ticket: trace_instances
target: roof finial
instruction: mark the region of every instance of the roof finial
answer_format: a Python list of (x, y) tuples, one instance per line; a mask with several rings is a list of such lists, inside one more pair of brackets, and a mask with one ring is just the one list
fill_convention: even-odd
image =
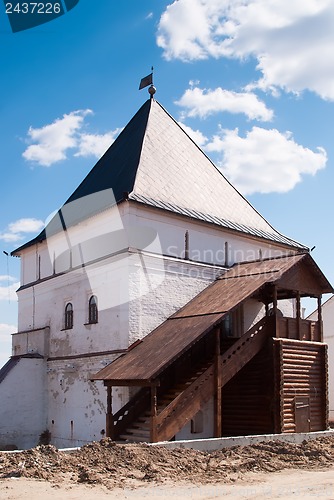
[(153, 99), (154, 97), (155, 92), (156, 94), (156, 89), (152, 83), (148, 90), (149, 94), (150, 94), (150, 98)]
[(156, 93), (156, 89), (153, 84), (153, 71), (154, 69), (152, 65), (151, 70), (152, 72), (148, 75), (146, 77), (142, 78), (139, 86), (139, 90), (140, 90), (148, 86), (150, 86), (148, 90), (148, 91), (152, 100), (155, 93)]
[(156, 94), (156, 89), (153, 84), (153, 76), (154, 68), (152, 65), (151, 69), (152, 73), (152, 82), (148, 90), (149, 94), (150, 94), (150, 98), (153, 99), (154, 97), (155, 92)]

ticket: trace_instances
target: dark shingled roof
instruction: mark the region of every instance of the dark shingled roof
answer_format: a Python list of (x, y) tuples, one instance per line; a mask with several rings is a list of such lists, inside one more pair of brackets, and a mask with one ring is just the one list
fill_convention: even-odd
[[(62, 208), (39, 235), (13, 252), (16, 256), (20, 251), (89, 217), (127, 198), (131, 201), (210, 223), (241, 233), (300, 249), (306, 249), (306, 247), (284, 236), (274, 229), (230, 183), (180, 126), (156, 100), (149, 99), (143, 105), (65, 203)], [(87, 196), (95, 194), (94, 202), (87, 201)], [(72, 203), (82, 199), (83, 203)], [(112, 189), (113, 196), (109, 196)]]
[(116, 202), (121, 202), (124, 198), (124, 193), (128, 193), (132, 192), (139, 163), (145, 133), (152, 101), (148, 100), (144, 104), (138, 111), (106, 152), (66, 202), (65, 204), (72, 202), (80, 198), (109, 188), (113, 189)]
[[(63, 208), (70, 203), (92, 194), (109, 189), (113, 190), (116, 203), (120, 202), (124, 199), (125, 193), (130, 193), (133, 189), (138, 166), (151, 105), (151, 100), (147, 100), (119, 135), (115, 141), (104, 154), (73, 193), (64, 204)], [(76, 213), (72, 211), (66, 215), (66, 225), (74, 224), (84, 219), (84, 216), (90, 216), (95, 214), (90, 209), (90, 213)], [(56, 217), (49, 222), (47, 231), (48, 236), (64, 229), (60, 225), (60, 217)], [(44, 228), (39, 235), (17, 249), (12, 253), (16, 253), (36, 243), (46, 239), (46, 232)], [(112, 203), (104, 197), (100, 197), (100, 204), (93, 203), (96, 213), (112, 205)], [(80, 209), (86, 208), (80, 204)]]

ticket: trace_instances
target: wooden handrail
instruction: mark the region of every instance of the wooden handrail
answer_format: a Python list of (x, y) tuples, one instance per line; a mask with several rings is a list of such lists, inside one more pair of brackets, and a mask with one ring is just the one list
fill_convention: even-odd
[(156, 439), (159, 441), (167, 440), (174, 436), (210, 399), (214, 394), (214, 364), (213, 364), (181, 393), (165, 408), (155, 417), (156, 431)]
[(280, 317), (278, 319), (279, 329), (279, 333), (275, 336), (278, 338), (285, 338), (297, 340), (303, 340), (321, 342), (321, 331), (320, 327), (319, 322), (289, 317)]
[(143, 388), (133, 397), (113, 416), (114, 426), (113, 433), (114, 439), (117, 439), (136, 418), (140, 416), (145, 409), (149, 407), (150, 399), (150, 388)]
[[(156, 427), (156, 432), (155, 437), (159, 442), (170, 439), (215, 395), (215, 386), (214, 382), (215, 370), (214, 363), (183, 391), (153, 419)], [(220, 356), (220, 363), (222, 371), (222, 386), (224, 385), (260, 351), (268, 337), (269, 330), (266, 326), (268, 318), (265, 317), (232, 345), (225, 353)]]
[(222, 387), (237, 374), (262, 348), (268, 337), (270, 328), (268, 328), (271, 323), (270, 318), (264, 317), (233, 344), (225, 353), (220, 356), (220, 362), (222, 373)]

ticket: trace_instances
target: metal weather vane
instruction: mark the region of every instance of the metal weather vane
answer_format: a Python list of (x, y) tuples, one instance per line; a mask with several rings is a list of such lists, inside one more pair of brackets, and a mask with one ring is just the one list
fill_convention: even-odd
[(154, 71), (153, 65), (151, 69), (152, 72), (148, 75), (141, 79), (139, 87), (139, 90), (143, 90), (142, 89), (148, 86), (150, 86), (150, 88), (148, 90), (149, 93), (152, 99), (155, 93), (156, 93), (156, 89), (153, 84), (153, 69)]

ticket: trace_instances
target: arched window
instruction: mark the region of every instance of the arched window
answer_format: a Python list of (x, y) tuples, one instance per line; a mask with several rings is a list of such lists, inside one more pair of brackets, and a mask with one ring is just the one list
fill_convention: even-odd
[(97, 297), (93, 295), (89, 300), (89, 318), (88, 322), (89, 324), (93, 324), (98, 322), (98, 312), (97, 301)]
[(72, 329), (73, 327), (73, 307), (71, 303), (68, 303), (65, 308), (65, 319), (64, 324), (65, 322), (64, 328), (67, 329)]

